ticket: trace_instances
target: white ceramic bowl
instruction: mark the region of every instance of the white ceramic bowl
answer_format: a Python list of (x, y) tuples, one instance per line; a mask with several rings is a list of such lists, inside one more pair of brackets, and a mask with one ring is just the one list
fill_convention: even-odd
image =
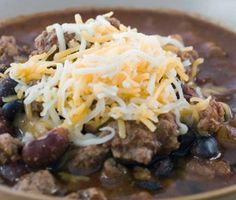
[[(236, 0), (197, 0), (193, 1), (189, 0), (99, 0), (95, 1), (83, 0), (0, 0), (0, 22), (10, 18), (27, 15), (43, 12), (59, 10), (67, 8), (90, 8), (107, 7), (136, 8), (174, 10), (186, 12), (190, 14), (205, 18), (230, 28), (236, 31)], [(187, 197), (179, 197), (170, 200), (190, 200), (203, 199), (226, 200), (236, 200), (236, 185), (225, 188)], [(56, 200), (62, 198), (56, 198), (21, 192), (17, 192), (9, 188), (0, 185), (0, 200)]]
[(28, 15), (33, 13), (49, 11), (59, 10), (67, 8), (88, 7), (116, 7), (135, 8), (168, 9), (173, 9), (186, 12), (193, 14), (199, 14), (202, 16), (209, 18), (222, 24), (231, 27), (236, 30), (236, 12), (235, 14), (236, 6), (236, 0), (197, 0), (193, 1), (189, 0), (99, 0), (95, 1), (89, 0), (0, 0), (0, 20), (21, 15)]

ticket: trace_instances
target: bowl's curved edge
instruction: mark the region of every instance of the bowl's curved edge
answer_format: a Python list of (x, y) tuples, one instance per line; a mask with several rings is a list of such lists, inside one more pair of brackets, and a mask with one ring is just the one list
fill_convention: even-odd
[[(236, 185), (232, 185), (232, 186), (227, 187), (211, 191), (193, 195), (176, 197), (172, 198), (156, 198), (159, 200), (211, 200), (215, 200), (221, 198), (225, 200), (231, 200), (235, 199), (236, 193)], [(13, 189), (6, 186), (0, 186), (0, 189), (1, 199), (8, 200), (14, 200), (12, 199), (19, 200), (61, 200), (64, 198), (60, 197), (56, 197), (44, 195), (33, 193), (21, 191), (17, 191)]]
[[(235, 200), (236, 198), (236, 182), (235, 185), (229, 186), (223, 188), (217, 189), (210, 191), (192, 195), (175, 197), (169, 198), (159, 198), (157, 197), (158, 200), (219, 200), (217, 199), (226, 200)], [(7, 186), (1, 185), (0, 186), (0, 195), (1, 199), (6, 200), (61, 200), (64, 198), (60, 197), (56, 197), (47, 195), (43, 195), (35, 193), (21, 191), (17, 191)], [(215, 24), (233, 32), (232, 27), (227, 27), (225, 24), (214, 21), (214, 20), (207, 17), (196, 14), (188, 13), (171, 9), (153, 9), (147, 8), (145, 9), (141, 9), (144, 10), (157, 11), (157, 10), (161, 12), (168, 12), (183, 13), (191, 17), (197, 18), (201, 20), (206, 20), (211, 23)], [(15, 17), (7, 19), (2, 20), (2, 22), (0, 19), (0, 27), (6, 25), (10, 23), (14, 23), (26, 20), (33, 15), (24, 15), (26, 16)], [(53, 11), (50, 11), (37, 13), (32, 16), (41, 16), (47, 14), (51, 14), (55, 12), (63, 12), (63, 10), (57, 10)], [(107, 10), (111, 10), (115, 8), (109, 7), (104, 7), (102, 8), (96, 8), (98, 9)], [(124, 7), (114, 7), (117, 9), (128, 9), (130, 8)], [(67, 8), (64, 10), (70, 10), (75, 11), (78, 9), (72, 8)], [(83, 7), (79, 9), (91, 9), (91, 7)], [(133, 8), (131, 9), (142, 10), (139, 8)]]

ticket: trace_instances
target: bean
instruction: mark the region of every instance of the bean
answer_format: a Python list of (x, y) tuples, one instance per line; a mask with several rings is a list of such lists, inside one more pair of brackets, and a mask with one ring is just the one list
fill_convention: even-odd
[(136, 183), (137, 185), (138, 186), (143, 189), (151, 191), (153, 191), (161, 189), (162, 187), (160, 183), (156, 181), (140, 181)]
[(22, 154), (23, 159), (26, 164), (33, 168), (47, 167), (55, 163), (65, 152), (69, 144), (68, 134), (69, 134), (67, 129), (61, 128), (56, 128), (51, 131), (45, 136), (36, 140), (34, 140), (28, 143), (23, 147)]
[(0, 95), (1, 105), (3, 105), (2, 99), (3, 97), (7, 97), (13, 95), (15, 95), (16, 94), (15, 89), (14, 89), (17, 84), (17, 82), (10, 78), (6, 78), (0, 81)]
[(189, 132), (187, 134), (179, 136), (178, 141), (179, 139), (180, 145), (179, 149), (171, 153), (173, 154), (170, 155), (178, 157), (183, 157), (189, 154), (189, 153), (194, 142), (196, 138), (196, 135), (193, 130), (189, 130)]
[(15, 117), (17, 113), (19, 113), (23, 111), (24, 110), (24, 106), (22, 101), (16, 100), (11, 102), (10, 102), (3, 105), (2, 109), (3, 113), (3, 116), (10, 121), (14, 120)]
[(154, 172), (155, 176), (163, 178), (168, 177), (172, 174), (174, 168), (174, 164), (172, 160), (168, 157), (164, 159), (159, 161), (160, 162), (155, 163), (152, 168)]
[(218, 146), (218, 144), (215, 138), (211, 136), (204, 136), (199, 138), (195, 141), (191, 150), (192, 155), (202, 158), (207, 158), (209, 159), (218, 156), (220, 153)]
[(28, 173), (29, 171), (25, 164), (19, 163), (13, 163), (9, 164), (0, 166), (0, 177), (1, 177), (7, 182), (11, 184), (17, 182), (18, 179), (22, 176)]

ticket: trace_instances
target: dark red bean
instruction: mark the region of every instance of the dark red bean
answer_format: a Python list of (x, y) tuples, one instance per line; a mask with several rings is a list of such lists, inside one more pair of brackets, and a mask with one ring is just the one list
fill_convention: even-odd
[(35, 140), (32, 141), (28, 143), (23, 147), (22, 156), (25, 163), (31, 167), (34, 168), (46, 167), (51, 165), (55, 163), (65, 152), (69, 144), (68, 134), (69, 134), (67, 129), (61, 128), (56, 128), (49, 132), (45, 137)]

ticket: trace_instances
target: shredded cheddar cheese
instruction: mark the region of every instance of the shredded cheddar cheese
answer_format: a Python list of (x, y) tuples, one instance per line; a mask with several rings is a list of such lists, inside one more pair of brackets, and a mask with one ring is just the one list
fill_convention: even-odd
[[(109, 13), (89, 20), (84, 23), (80, 15), (75, 15), (76, 23), (66, 24), (55, 24), (47, 28), (48, 32), (55, 29), (58, 41), (58, 51), (52, 61), (47, 60), (56, 50), (55, 45), (48, 53), (32, 56), (25, 64), (14, 63), (8, 71), (10, 77), (18, 82), (16, 89), (18, 98), (23, 98), (27, 109), (27, 115), (32, 116), (30, 105), (34, 102), (42, 103), (43, 109), (40, 117), (53, 121), (54, 126), (62, 126), (75, 130), (73, 137), (75, 143), (81, 145), (94, 144), (95, 138), (89, 134), (82, 136), (81, 131), (86, 123), (98, 127), (99, 127), (110, 118), (118, 120), (119, 135), (122, 139), (126, 137), (124, 120), (135, 120), (145, 125), (150, 131), (154, 132), (156, 128), (155, 123), (158, 123), (158, 118), (160, 114), (171, 112), (175, 114), (180, 133), (186, 133), (188, 127), (181, 122), (182, 114), (194, 114), (189, 110), (201, 110), (209, 103), (209, 99), (193, 99), (196, 105), (190, 105), (184, 97), (181, 85), (185, 83), (196, 74), (196, 68), (203, 60), (198, 60), (194, 65), (194, 73), (189, 77), (186, 72), (186, 67), (192, 64), (188, 61), (182, 62), (175, 52), (192, 49), (184, 47), (182, 43), (171, 37), (164, 37), (157, 35), (147, 35), (140, 33), (135, 29), (121, 25), (119, 29), (111, 25), (107, 18), (113, 14)], [(111, 131), (110, 135), (97, 139), (95, 143), (101, 143), (114, 136), (114, 131), (109, 126), (102, 129)], [(67, 45), (63, 33), (74, 33), (76, 41)]]

